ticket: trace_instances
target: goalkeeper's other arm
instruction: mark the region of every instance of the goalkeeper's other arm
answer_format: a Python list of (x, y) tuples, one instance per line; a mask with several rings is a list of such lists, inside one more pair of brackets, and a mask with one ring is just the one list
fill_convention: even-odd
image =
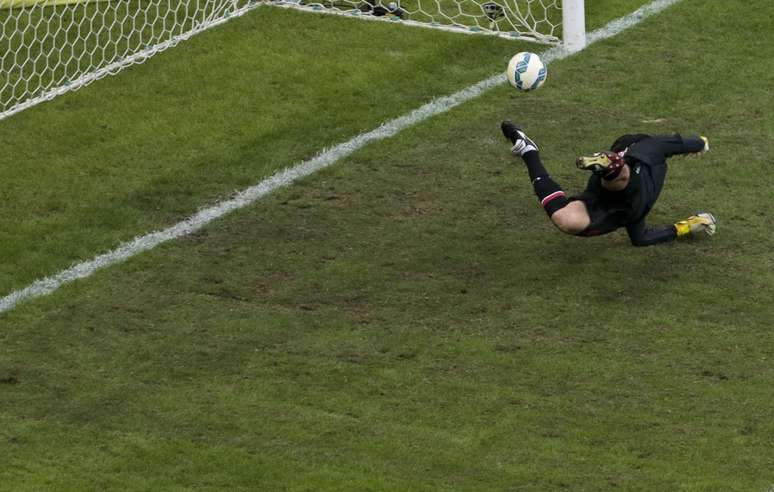
[(626, 229), (632, 244), (635, 246), (648, 246), (656, 244), (684, 238), (701, 238), (711, 236), (715, 233), (717, 222), (714, 216), (706, 211), (678, 222), (671, 226), (651, 228), (647, 227), (643, 218), (638, 221), (627, 225)]
[(707, 137), (695, 135), (685, 138), (683, 138), (679, 135), (675, 135), (664, 139), (665, 148), (667, 157), (684, 154), (693, 155), (701, 154), (709, 150), (709, 142)]
[(707, 138), (696, 135), (685, 138), (678, 134), (670, 135), (656, 135), (644, 138), (631, 144), (628, 148), (626, 155), (630, 157), (652, 165), (658, 165), (663, 164), (665, 160), (675, 155), (690, 154), (697, 154), (706, 151), (709, 147)]

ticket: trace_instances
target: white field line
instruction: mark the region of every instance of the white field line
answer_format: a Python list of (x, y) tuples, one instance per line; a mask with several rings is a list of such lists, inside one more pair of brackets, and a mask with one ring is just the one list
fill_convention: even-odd
[[(168, 241), (193, 233), (213, 221), (235, 210), (246, 207), (266, 195), (299, 179), (310, 175), (348, 156), (368, 144), (391, 137), (400, 131), (436, 115), (446, 112), (462, 103), (479, 96), (490, 89), (506, 82), (505, 74), (498, 74), (449, 96), (438, 98), (405, 115), (385, 123), (371, 131), (357, 136), (348, 141), (322, 151), (311, 159), (280, 171), (257, 184), (238, 193), (231, 198), (201, 210), (192, 216), (166, 229), (150, 233), (123, 244), (113, 250), (73, 266), (54, 275), (36, 281), (22, 289), (14, 291), (0, 299), (0, 314), (9, 311), (22, 302), (52, 293), (64, 285), (90, 276), (100, 269), (119, 263)], [(656, 0), (628, 15), (611, 22), (602, 28), (588, 34), (588, 44), (612, 37), (680, 0)], [(572, 54), (559, 47), (548, 49), (542, 56), (546, 63), (563, 59)]]

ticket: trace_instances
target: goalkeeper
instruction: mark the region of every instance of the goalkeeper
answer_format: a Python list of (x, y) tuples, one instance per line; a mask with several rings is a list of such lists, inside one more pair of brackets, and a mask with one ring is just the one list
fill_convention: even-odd
[(613, 144), (610, 151), (599, 152), (587, 157), (579, 157), (576, 162), (577, 167), (591, 172), (587, 187), (580, 195), (568, 198), (560, 186), (549, 176), (540, 159), (538, 146), (524, 132), (520, 127), (509, 121), (504, 121), (501, 126), (502, 131), (512, 144), (512, 153), (521, 157), (526, 165), (533, 187), (542, 207), (557, 227), (564, 233), (581, 236), (592, 236), (609, 233), (619, 228), (625, 228), (633, 246), (644, 246), (671, 241), (677, 238), (711, 236), (716, 230), (716, 220), (711, 213), (701, 213), (665, 227), (650, 228), (646, 226), (645, 218), (655, 203), (663, 186), (667, 170), (667, 159), (673, 155), (702, 153), (708, 150), (708, 139), (698, 136), (684, 138), (677, 134), (667, 136), (639, 134), (629, 134), (619, 137)]

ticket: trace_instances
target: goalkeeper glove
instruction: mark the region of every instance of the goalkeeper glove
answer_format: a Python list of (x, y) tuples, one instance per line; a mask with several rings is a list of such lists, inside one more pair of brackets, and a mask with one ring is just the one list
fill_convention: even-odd
[(702, 212), (690, 217), (685, 220), (677, 222), (675, 226), (678, 238), (689, 237), (706, 237), (711, 236), (715, 233), (717, 221), (711, 213)]
[(704, 142), (704, 146), (702, 150), (698, 153), (704, 153), (709, 151), (709, 142), (708, 138), (704, 136), (700, 136), (700, 139)]

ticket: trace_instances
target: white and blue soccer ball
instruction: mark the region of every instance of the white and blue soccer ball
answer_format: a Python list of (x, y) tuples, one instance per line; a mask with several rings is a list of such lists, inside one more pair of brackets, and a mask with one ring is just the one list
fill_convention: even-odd
[(522, 91), (529, 91), (537, 89), (545, 82), (547, 75), (547, 68), (538, 55), (530, 52), (520, 52), (513, 56), (509, 62), (506, 73), (509, 83), (514, 87)]

